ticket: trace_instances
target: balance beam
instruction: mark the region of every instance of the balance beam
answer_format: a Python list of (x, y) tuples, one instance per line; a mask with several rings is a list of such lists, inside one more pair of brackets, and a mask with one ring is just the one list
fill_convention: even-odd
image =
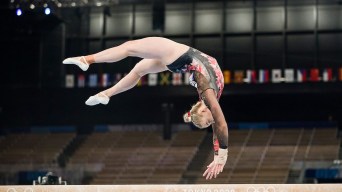
[(0, 186), (0, 192), (342, 192), (342, 184), (218, 184), (178, 185), (152, 185), (147, 185), (38, 185), (34, 186), (32, 185)]

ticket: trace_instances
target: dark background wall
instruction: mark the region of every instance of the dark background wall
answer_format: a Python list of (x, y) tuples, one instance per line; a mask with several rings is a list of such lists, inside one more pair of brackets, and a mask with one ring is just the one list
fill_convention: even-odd
[[(48, 16), (34, 11), (24, 13), (21, 17), (17, 17), (14, 10), (3, 4), (0, 13), (2, 26), (1, 35), (2, 54), (0, 116), (3, 127), (39, 125), (72, 124), (81, 125), (127, 123), (162, 123), (163, 119), (161, 105), (166, 102), (174, 104), (172, 122), (182, 122), (181, 116), (198, 98), (194, 88), (185, 86), (175, 87), (140, 87), (112, 98), (109, 105), (91, 107), (85, 106), (84, 101), (90, 96), (101, 90), (97, 88), (80, 88), (68, 89), (64, 88), (65, 74), (116, 73), (128, 72), (138, 60), (134, 58), (129, 58), (114, 64), (98, 64), (85, 73), (75, 67), (64, 66), (60, 63), (65, 57), (89, 54), (120, 44), (127, 40), (150, 36), (163, 36), (195, 47), (217, 58), (222, 68), (231, 70), (244, 69), (264, 69), (309, 68), (316, 67), (321, 69), (330, 67), (336, 70), (342, 66), (341, 46), (342, 40), (342, 7), (338, 1), (308, 0), (297, 1), (291, 0), (278, 0), (276, 1), (169, 1), (165, 4), (157, 4), (152, 1), (135, 1), (100, 7), (83, 6), (57, 8), (53, 10), (53, 14)], [(247, 121), (315, 121), (328, 120), (342, 122), (341, 82), (317, 83), (306, 83), (254, 84), (231, 84), (226, 86), (221, 102), (226, 117), (230, 122)], [(159, 17), (164, 16), (164, 20)]]

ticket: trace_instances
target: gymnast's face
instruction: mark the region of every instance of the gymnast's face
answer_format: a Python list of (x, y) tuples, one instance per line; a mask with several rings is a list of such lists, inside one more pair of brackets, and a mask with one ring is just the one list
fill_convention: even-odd
[(185, 123), (186, 122), (190, 122), (191, 120), (193, 124), (197, 127), (201, 129), (207, 128), (208, 127), (215, 122), (211, 112), (207, 106), (205, 105), (203, 101), (200, 101), (193, 105), (190, 111), (191, 115), (191, 117), (189, 120), (188, 116), (189, 114), (187, 113), (183, 115)]
[(202, 123), (203, 127), (207, 127), (211, 125), (213, 122), (214, 124), (214, 119), (210, 110), (206, 107), (204, 107), (200, 112), (202, 116), (201, 121), (201, 125)]

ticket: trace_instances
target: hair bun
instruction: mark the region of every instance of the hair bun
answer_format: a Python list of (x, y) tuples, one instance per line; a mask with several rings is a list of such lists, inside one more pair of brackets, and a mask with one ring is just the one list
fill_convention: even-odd
[(191, 122), (191, 117), (190, 112), (188, 112), (184, 114), (183, 117), (184, 122), (188, 123)]

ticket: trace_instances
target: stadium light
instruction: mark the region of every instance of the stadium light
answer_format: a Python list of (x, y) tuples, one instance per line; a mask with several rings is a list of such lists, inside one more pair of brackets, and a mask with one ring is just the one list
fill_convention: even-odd
[(16, 15), (19, 16), (23, 15), (22, 14), (22, 11), (19, 7), (16, 11)]
[(49, 15), (51, 12), (50, 8), (48, 7), (44, 9), (46, 10), (44, 11), (46, 15)]

